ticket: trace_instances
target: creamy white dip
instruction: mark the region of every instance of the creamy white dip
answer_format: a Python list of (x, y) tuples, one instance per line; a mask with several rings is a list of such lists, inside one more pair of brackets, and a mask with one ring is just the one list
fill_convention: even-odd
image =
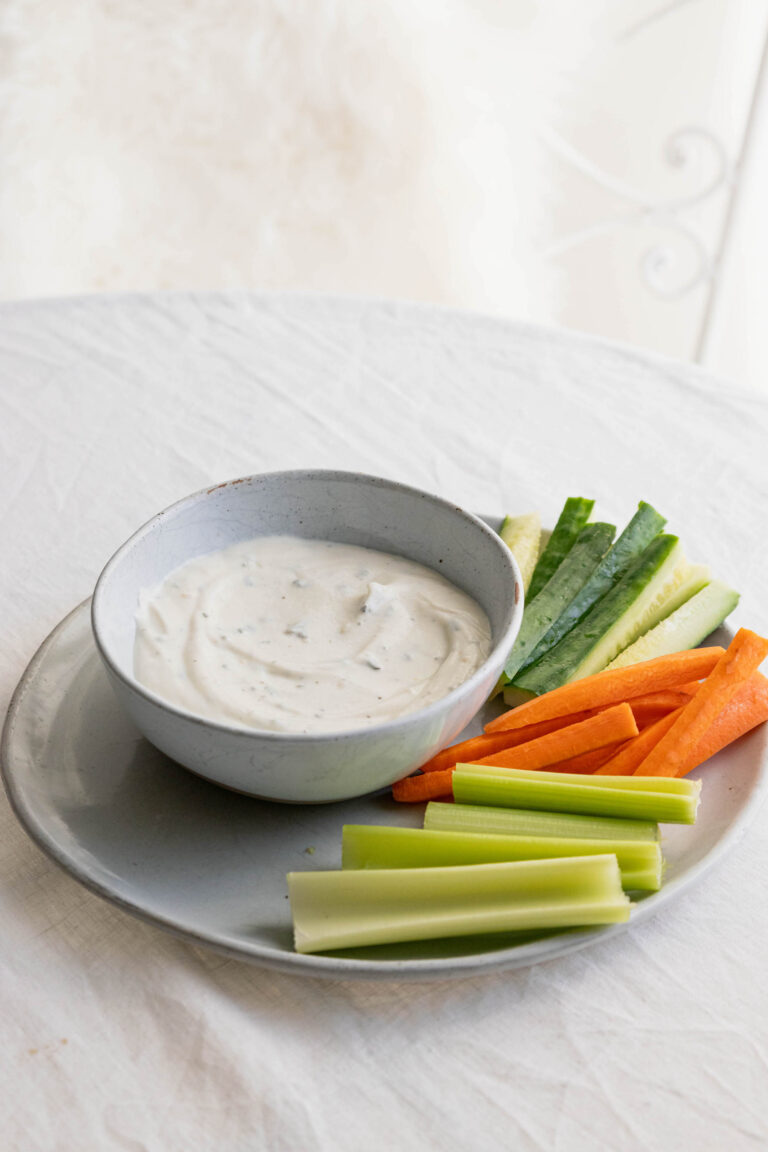
[(134, 674), (141, 683), (174, 704), (208, 718), (282, 732), (315, 733), (350, 730), (394, 719), (441, 699), (475, 672), (491, 652), (491, 635), (487, 616), (473, 599), (431, 569), (401, 557), (351, 545), (283, 536), (258, 538), (189, 561), (172, 572), (158, 588), (142, 592), (136, 622)]

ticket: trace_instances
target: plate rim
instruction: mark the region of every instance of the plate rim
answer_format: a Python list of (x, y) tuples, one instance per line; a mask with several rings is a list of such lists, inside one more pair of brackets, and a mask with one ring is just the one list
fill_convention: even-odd
[(203, 932), (193, 925), (158, 914), (120, 895), (89, 874), (62, 848), (25, 803), (24, 796), (11, 764), (16, 726), (27, 695), (49, 651), (62, 631), (79, 615), (89, 616), (92, 597), (86, 598), (60, 619), (35, 651), (11, 696), (0, 742), (0, 774), (13, 813), (28, 836), (46, 856), (88, 890), (136, 918), (196, 946), (208, 948), (231, 958), (291, 974), (311, 977), (404, 980), (457, 979), (529, 966), (558, 958), (602, 940), (607, 940), (655, 914), (681, 891), (697, 883), (746, 834), (768, 793), (768, 756), (762, 756), (758, 780), (741, 811), (738, 820), (728, 827), (712, 849), (682, 875), (633, 905), (629, 920), (619, 924), (567, 931), (529, 943), (464, 956), (420, 959), (375, 960), (278, 951), (257, 943), (252, 945), (223, 933)]

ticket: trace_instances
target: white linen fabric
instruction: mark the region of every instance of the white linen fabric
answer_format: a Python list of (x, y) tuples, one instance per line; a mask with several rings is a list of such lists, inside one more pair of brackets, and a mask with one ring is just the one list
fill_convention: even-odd
[(751, 0), (392, 0), (374, 4), (351, 0), (154, 0), (151, 5), (119, 4), (109, 0), (56, 0), (5, 0), (0, 11), (0, 297), (17, 298), (107, 290), (306, 289), (406, 297), (572, 327), (684, 357), (708, 357), (726, 377), (764, 389), (767, 375), (763, 327), (765, 261), (748, 261), (763, 239), (767, 132), (750, 131), (768, 25), (768, 6)]
[[(15, 822), (4, 796), (0, 800), (0, 1146), (14, 1152), (128, 1149), (132, 1152), (359, 1152), (513, 1148), (520, 1152), (763, 1149), (768, 1141), (768, 1011), (762, 975), (767, 947), (768, 837), (759, 817), (721, 865), (653, 918), (608, 941), (541, 966), (464, 981), (415, 984), (309, 980), (222, 958), (133, 919), (81, 887), (42, 855)], [(0, 704), (4, 707), (35, 647), (66, 612), (88, 595), (104, 562), (128, 534), (158, 509), (205, 484), (261, 470), (313, 466), (359, 469), (420, 485), (476, 510), (521, 512), (537, 507), (550, 522), (567, 494), (595, 495), (601, 517), (625, 522), (640, 497), (663, 509), (692, 559), (704, 560), (743, 593), (733, 622), (768, 631), (764, 591), (767, 400), (720, 384), (690, 367), (591, 339), (433, 308), (307, 296), (156, 295), (13, 304), (0, 308), (0, 425), (3, 633), (0, 655)]]

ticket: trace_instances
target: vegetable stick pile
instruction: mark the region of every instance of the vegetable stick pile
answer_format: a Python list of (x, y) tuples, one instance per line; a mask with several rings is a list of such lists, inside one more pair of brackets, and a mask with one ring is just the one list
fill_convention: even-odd
[(521, 627), (496, 688), (510, 707), (607, 668), (619, 668), (698, 646), (737, 606), (739, 593), (711, 575), (708, 566), (688, 562), (678, 536), (665, 532), (666, 518), (643, 500), (618, 538), (615, 525), (589, 519), (596, 501), (579, 497), (567, 498), (553, 530), (546, 541), (537, 515), (506, 517), (499, 534), (518, 561), (526, 595)]
[[(347, 824), (343, 830), (341, 870), (290, 873), (287, 877), (297, 951), (313, 952), (490, 932), (514, 932), (626, 922), (632, 909), (627, 891), (656, 891), (661, 885), (663, 866), (658, 821), (692, 824), (697, 816), (701, 783), (669, 777), (651, 778), (579, 775), (474, 764), (458, 768), (452, 778), (457, 804), (429, 803), (422, 829)], [(632, 712), (625, 704), (613, 710), (626, 716)]]
[(343, 829), (342, 870), (289, 873), (288, 882), (297, 951), (312, 952), (489, 932), (516, 932), (615, 923), (627, 920), (632, 906), (626, 891), (655, 891), (661, 886), (663, 867), (658, 822), (694, 824), (701, 792), (701, 781), (683, 779), (693, 768), (768, 717), (768, 682), (758, 670), (768, 653), (768, 639), (741, 628), (727, 649), (716, 647), (688, 651), (601, 673), (561, 687), (493, 720), (484, 735), (442, 751), (417, 775), (394, 785), (397, 799), (428, 800), (422, 829), (351, 825)]
[(399, 801), (419, 802), (450, 797), (457, 764), (579, 772), (615, 776), (682, 777), (749, 730), (768, 719), (768, 680), (757, 670), (768, 654), (768, 640), (747, 629), (740, 629), (727, 649), (710, 647), (666, 655), (634, 665), (604, 671), (564, 685), (503, 714), (486, 726), (485, 734), (443, 750), (421, 767), (420, 773), (395, 784), (392, 795)]
[(664, 875), (659, 823), (694, 824), (698, 810), (702, 782), (685, 778), (692, 770), (768, 718), (768, 680), (758, 670), (768, 655), (768, 640), (747, 629), (738, 630), (729, 647), (693, 648), (735, 608), (739, 595), (682, 556), (677, 538), (662, 534), (665, 520), (644, 502), (615, 543), (613, 525), (588, 523), (594, 501), (571, 497), (542, 553), (539, 516), (506, 517), (500, 533), (519, 561), (527, 593), (526, 616), (499, 685), (512, 708), (486, 726), (484, 734), (444, 749), (392, 789), (396, 801), (426, 802), (422, 828), (351, 825), (343, 827), (341, 870), (288, 873), (296, 950), (315, 952), (492, 932), (526, 932), (626, 922), (632, 907), (628, 893), (658, 891)]

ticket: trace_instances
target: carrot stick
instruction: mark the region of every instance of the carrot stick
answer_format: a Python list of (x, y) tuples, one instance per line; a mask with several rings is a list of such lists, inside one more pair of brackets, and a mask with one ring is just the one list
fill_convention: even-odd
[(531, 769), (542, 768), (568, 760), (587, 752), (626, 740), (639, 733), (629, 704), (621, 703), (594, 716), (512, 748), (507, 749), (474, 762), (496, 766)]
[(486, 726), (486, 733), (516, 729), (532, 723), (583, 710), (617, 703), (654, 691), (676, 687), (709, 675), (724, 651), (720, 646), (690, 650), (663, 656), (618, 669), (607, 669), (588, 677), (573, 681), (533, 699), (502, 715)]
[(452, 796), (452, 781), (453, 767), (443, 770), (426, 774), (410, 776), (394, 784), (392, 791), (393, 798), (397, 801), (408, 802), (420, 802)]
[(768, 720), (768, 680), (759, 672), (748, 679), (717, 717), (695, 748), (690, 751), (678, 770), (678, 776), (684, 776), (725, 747), (758, 725)]
[(696, 694), (685, 706), (673, 725), (636, 769), (634, 774), (645, 775), (676, 776), (690, 759), (690, 749), (696, 747), (721, 712), (743, 685), (757, 670), (768, 653), (768, 640), (743, 627), (736, 634), (730, 644)]
[(659, 719), (668, 714), (669, 709), (662, 709), (642, 705), (636, 706), (629, 701), (638, 727), (641, 731), (657, 721)]
[(594, 774), (623, 775), (631, 775), (675, 721), (682, 710), (682, 706), (668, 713), (643, 729), (639, 735), (625, 744), (600, 766), (597, 767)]
[(598, 710), (591, 709), (569, 716), (559, 717), (511, 731), (507, 730), (498, 733), (481, 735), (450, 746), (437, 753), (433, 758), (421, 766), (422, 773), (428, 773), (454, 767), (456, 763), (476, 762), (480, 758), (490, 756), (501, 750), (521, 744), (595, 715)]
[[(637, 735), (638, 730), (629, 704), (622, 703), (576, 723), (570, 725), (472, 762), (507, 767), (540, 768), (563, 763), (565, 771), (589, 772), (601, 762), (605, 748)], [(393, 785), (393, 799), (404, 802), (420, 802), (452, 795), (451, 779), (454, 765), (408, 777)]]
[(613, 755), (620, 748), (631, 740), (623, 743), (592, 750), (566, 760), (557, 762), (551, 765), (549, 770), (565, 773), (592, 774)]
[(628, 700), (639, 728), (642, 730), (687, 703), (696, 693), (701, 685), (698, 681), (694, 681), (677, 689), (666, 689), (632, 698)]
[[(667, 708), (645, 703), (636, 704), (634, 700), (628, 701), (635, 717), (636, 723), (641, 731), (676, 709), (677, 708)], [(680, 703), (675, 707), (679, 708), (691, 698), (681, 694)]]
[(468, 762), (474, 758), (491, 754), (507, 747), (515, 741), (511, 738), (517, 733), (498, 733), (489, 735), (481, 735), (458, 743), (442, 750), (421, 766), (421, 772), (425, 774), (444, 770), (452, 767), (459, 761)]
[(634, 712), (637, 707), (669, 712), (687, 703), (690, 698), (694, 695), (700, 686), (698, 682), (695, 682), (695, 690), (669, 689), (648, 693), (627, 699)]
[[(460, 763), (472, 763), (506, 749), (517, 746), (595, 715), (606, 708), (596, 708), (558, 717), (521, 728), (480, 735), (450, 746), (442, 750), (421, 766), (421, 773), (440, 771)], [(652, 694), (628, 701), (632, 709), (638, 728), (642, 729), (689, 699), (689, 695), (679, 692), (667, 692)], [(582, 769), (574, 767), (572, 771), (581, 771)], [(584, 767), (583, 771), (592, 771)]]

